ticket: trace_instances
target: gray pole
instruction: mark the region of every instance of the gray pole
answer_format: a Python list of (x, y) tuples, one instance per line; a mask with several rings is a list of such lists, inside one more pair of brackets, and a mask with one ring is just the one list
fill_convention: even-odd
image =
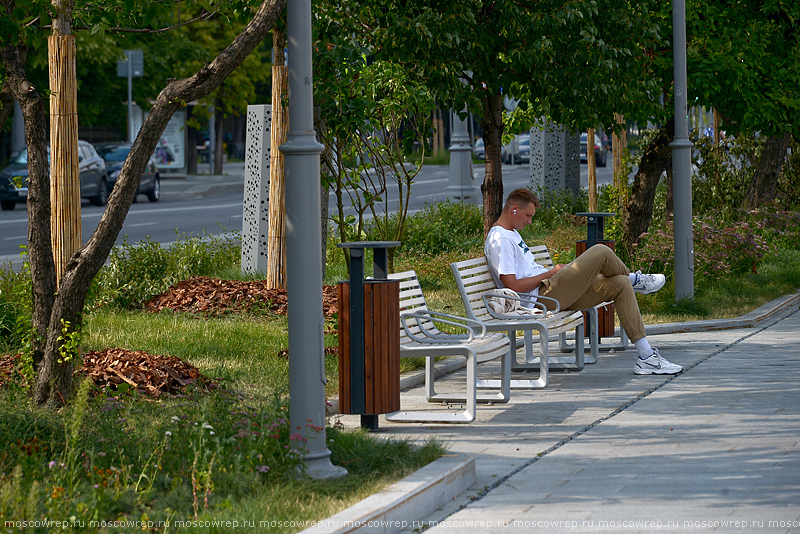
[(461, 120), (457, 114), (451, 112), (451, 138), (449, 170), (450, 174), (447, 190), (448, 196), (462, 201), (476, 196), (472, 172), (472, 150), (466, 120)]
[(128, 71), (127, 73), (128, 91), (128, 142), (132, 144), (134, 140), (133, 129), (134, 129), (133, 122), (132, 93), (132, 79), (133, 75), (132, 56), (132, 52), (126, 51)]
[(325, 147), (316, 141), (313, 120), (313, 98), (311, 36), (311, 0), (290, 0), (287, 6), (287, 32), (289, 55), (289, 130), (286, 143), (279, 148), (285, 154), (287, 294), (290, 302), (288, 315), (289, 341), (290, 421), (292, 432), (307, 435), (305, 460), (309, 476), (319, 479), (347, 476), (347, 470), (330, 462), (331, 453), (326, 446), (324, 341), (323, 336), (321, 231), (320, 222), (320, 155)]
[(685, 0), (673, 0), (674, 79), (675, 133), (674, 141), (669, 145), (672, 149), (673, 169), (674, 221), (675, 275), (675, 294), (676, 300), (694, 297), (694, 283), (693, 279), (694, 265), (692, 221), (691, 151), (693, 144), (689, 141), (688, 130), (686, 45)]

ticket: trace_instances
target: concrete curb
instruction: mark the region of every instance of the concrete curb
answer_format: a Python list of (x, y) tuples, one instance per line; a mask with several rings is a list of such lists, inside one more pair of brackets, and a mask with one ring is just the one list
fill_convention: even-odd
[(784, 296), (765, 304), (749, 313), (736, 318), (713, 320), (693, 321), (682, 323), (667, 323), (646, 326), (646, 334), (650, 335), (697, 332), (744, 328), (756, 326), (781, 314), (800, 303), (800, 290), (796, 293)]
[(418, 519), (425, 517), (446, 505), (474, 484), (476, 479), (474, 458), (461, 454), (444, 456), (415, 472), (389, 487), (326, 519), (315, 522), (313, 526), (301, 532), (311, 534), (345, 534), (357, 531), (379, 534), (394, 534), (403, 530), (423, 529)]

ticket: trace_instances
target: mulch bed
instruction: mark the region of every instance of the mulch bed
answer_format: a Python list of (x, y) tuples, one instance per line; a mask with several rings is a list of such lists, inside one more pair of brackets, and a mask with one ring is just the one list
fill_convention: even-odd
[[(257, 310), (265, 310), (277, 314), (287, 314), (288, 301), (286, 291), (282, 289), (267, 289), (265, 281), (252, 281), (220, 280), (207, 277), (193, 277), (175, 285), (165, 292), (152, 298), (143, 305), (145, 310), (155, 312), (170, 310), (177, 312), (197, 313), (209, 316), (217, 316), (232, 313), (247, 313)], [(336, 286), (324, 285), (323, 290), (323, 311), (325, 316), (329, 318), (338, 311)]]
[[(216, 382), (202, 375), (197, 368), (179, 358), (117, 348), (83, 353), (83, 367), (77, 372), (90, 376), (97, 386), (115, 389), (124, 383), (143, 394), (155, 397), (181, 395), (191, 386), (216, 387)], [(201, 314), (207, 316), (220, 316), (233, 313), (247, 313), (256, 310), (267, 310), (271, 313), (286, 314), (288, 306), (286, 291), (279, 289), (267, 289), (265, 281), (227, 281), (203, 277), (194, 277), (177, 284), (162, 294), (151, 299), (143, 305), (145, 310), (156, 312), (167, 310)], [(19, 355), (0, 356), (0, 386), (9, 381), (20, 382), (25, 380), (18, 373)], [(323, 313), (329, 319), (338, 311), (336, 286), (324, 285), (323, 290)], [(326, 348), (326, 353), (334, 353), (336, 348)], [(280, 356), (286, 357), (285, 350)]]
[[(154, 397), (185, 395), (188, 387), (198, 387), (208, 389), (217, 387), (216, 382), (202, 375), (197, 368), (179, 358), (117, 348), (112, 348), (99, 351), (92, 351), (82, 354), (83, 364), (77, 374), (89, 376), (98, 387), (115, 390), (122, 384), (126, 384), (140, 393)], [(7, 382), (16, 382), (24, 385), (24, 378), (18, 373), (19, 354), (0, 357), (0, 387)]]

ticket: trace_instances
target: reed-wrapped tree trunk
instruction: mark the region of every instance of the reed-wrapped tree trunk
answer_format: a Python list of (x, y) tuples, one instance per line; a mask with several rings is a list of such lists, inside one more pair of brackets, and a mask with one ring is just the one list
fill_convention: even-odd
[(284, 63), (283, 50), (285, 43), (285, 38), (279, 30), (273, 30), (275, 63), (272, 69), (272, 119), (271, 128), (270, 175), (267, 268), (267, 286), (272, 289), (286, 289), (285, 258), (286, 254), (285, 221), (285, 184), (284, 157), (279, 148), (287, 140), (289, 124), (288, 101), (288, 71)]
[(587, 149), (588, 185), (588, 194), (589, 212), (597, 213), (598, 209), (596, 163), (596, 156), (594, 146), (595, 128), (589, 128), (587, 132)]
[(76, 71), (76, 54), (75, 39), (73, 35), (53, 35), (48, 38), (48, 48), (50, 83), (50, 120), (51, 172), (50, 190), (51, 200), (51, 236), (57, 283), (62, 277), (67, 261), (81, 246), (81, 203), (79, 170)]

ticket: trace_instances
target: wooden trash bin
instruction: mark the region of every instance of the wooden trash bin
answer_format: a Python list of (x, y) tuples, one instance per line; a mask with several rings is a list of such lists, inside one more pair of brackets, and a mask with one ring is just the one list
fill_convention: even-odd
[[(613, 337), (615, 333), (614, 303), (610, 303), (605, 306), (597, 307), (598, 315), (598, 335), (600, 338), (605, 337)], [(576, 241), (576, 257), (580, 255), (587, 250), (587, 240)], [(615, 240), (602, 240), (597, 242), (597, 245), (603, 245), (607, 246), (613, 250), (615, 249)], [(588, 324), (587, 312), (583, 311), (585, 324)], [(586, 334), (588, 336), (588, 328)]]
[[(364, 314), (363, 339), (352, 339), (350, 304), (350, 281), (338, 282), (339, 336), (339, 413), (346, 414), (377, 415), (394, 412), (400, 410), (400, 351), (399, 280), (364, 280), (363, 285)], [(355, 359), (364, 357), (362, 362)]]

